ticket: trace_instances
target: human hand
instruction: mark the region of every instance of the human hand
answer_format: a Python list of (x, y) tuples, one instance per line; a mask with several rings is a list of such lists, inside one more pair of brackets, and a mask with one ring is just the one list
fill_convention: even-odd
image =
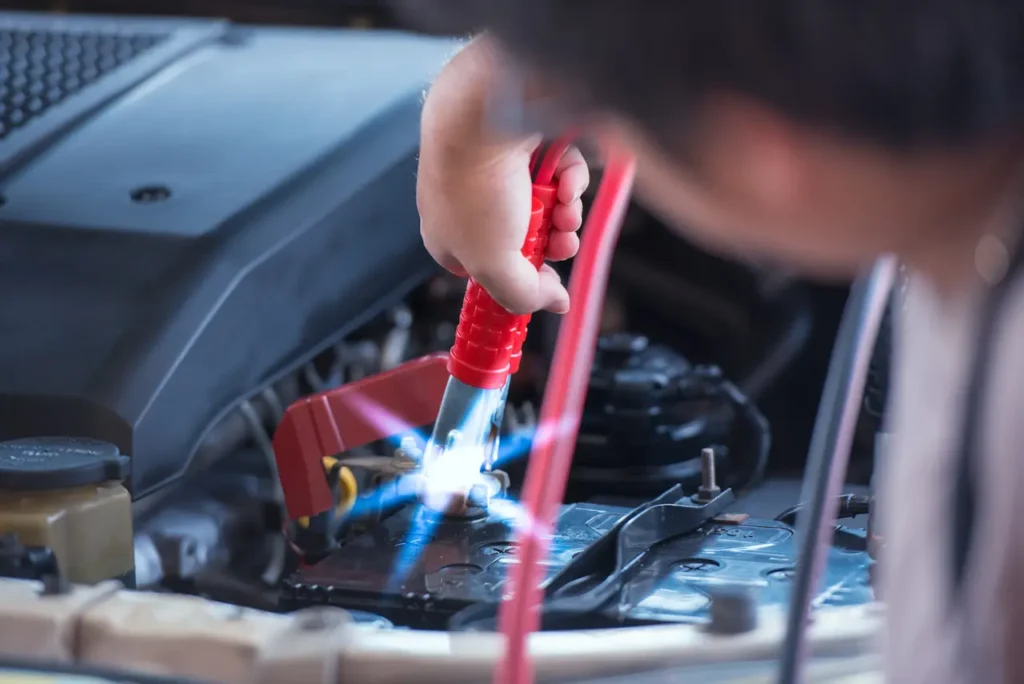
[[(427, 250), (446, 270), (478, 281), (498, 303), (513, 313), (527, 313), (543, 309), (563, 314), (569, 307), (569, 297), (556, 272), (546, 264), (538, 271), (521, 253), (528, 228), (531, 205), (530, 157), (541, 141), (539, 136), (511, 139), (489, 130), (485, 117), (487, 89), (493, 81), (496, 65), (494, 48), (484, 39), (476, 40), (455, 57), (436, 80), (425, 102), (417, 187), (417, 202), (421, 218), (421, 233)], [(582, 196), (589, 183), (589, 168), (579, 151), (572, 147), (561, 159), (556, 172), (557, 198), (546, 254), (547, 261), (562, 261), (575, 255), (579, 247), (578, 231), (582, 222)]]

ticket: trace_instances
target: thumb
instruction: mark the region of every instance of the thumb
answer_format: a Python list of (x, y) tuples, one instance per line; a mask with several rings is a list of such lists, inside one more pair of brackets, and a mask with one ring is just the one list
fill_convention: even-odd
[(566, 287), (562, 284), (560, 275), (549, 264), (544, 264), (538, 273), (539, 281), (540, 298), (543, 302), (541, 308), (557, 314), (563, 314), (568, 312), (570, 308), (570, 298)]
[(563, 313), (569, 310), (569, 298), (567, 290), (562, 286), (559, 276), (550, 266), (545, 265), (539, 270), (519, 252), (507, 252), (491, 260), (484, 266), (474, 269), (469, 269), (471, 275), (499, 304), (512, 313), (525, 314), (545, 309), (558, 313)]

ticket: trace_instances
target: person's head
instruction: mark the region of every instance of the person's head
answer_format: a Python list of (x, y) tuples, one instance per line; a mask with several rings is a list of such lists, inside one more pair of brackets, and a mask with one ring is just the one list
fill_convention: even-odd
[(511, 55), (561, 93), (568, 108), (585, 115), (604, 136), (626, 142), (638, 156), (638, 196), (673, 224), (707, 244), (828, 274), (846, 274), (883, 252), (892, 251), (927, 262), (930, 245), (948, 242), (977, 227), (985, 212), (1004, 194), (1020, 160), (1019, 138), (1024, 131), (1024, 6), (1017, 0), (439, 0), (411, 0), (420, 19), (434, 19), (434, 26), (457, 30), (487, 28)]

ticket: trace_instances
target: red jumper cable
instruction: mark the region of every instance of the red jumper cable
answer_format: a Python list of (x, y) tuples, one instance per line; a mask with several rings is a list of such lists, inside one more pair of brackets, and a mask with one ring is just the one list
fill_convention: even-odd
[(508, 592), (499, 612), (499, 628), (506, 641), (505, 657), (495, 673), (495, 684), (532, 684), (534, 674), (527, 648), (528, 636), (539, 628), (543, 562), (549, 550), (551, 530), (566, 488), (597, 338), (610, 263), (628, 204), (635, 168), (632, 157), (621, 152), (610, 156), (603, 178), (583, 231), (581, 249), (575, 260), (569, 287), (572, 308), (561, 324), (540, 414), (540, 420), (528, 463), (523, 495), (526, 524), (519, 531), (519, 563), (512, 566)]

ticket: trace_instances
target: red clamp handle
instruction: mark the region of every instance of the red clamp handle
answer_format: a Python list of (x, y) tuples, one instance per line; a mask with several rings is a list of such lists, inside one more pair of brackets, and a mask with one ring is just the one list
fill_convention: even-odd
[(339, 454), (395, 435), (401, 432), (428, 425), (436, 419), (448, 379), (446, 354), (436, 354), (409, 361), (394, 369), (317, 394), (300, 399), (288, 408), (273, 437), (273, 448), (288, 514), (291, 520), (319, 514), (333, 508), (334, 500), (323, 469), (322, 458)]
[[(510, 313), (495, 301), (478, 283), (471, 279), (468, 284), (456, 332), (456, 339), (448, 359), (448, 371), (451, 376), (468, 385), (481, 389), (497, 389), (504, 385), (509, 375), (518, 371), (522, 349), (531, 315), (518, 315)], [(534, 184), (533, 189), (532, 208), (527, 236), (521, 253), (538, 269), (543, 265), (551, 224), (551, 214), (557, 199), (557, 187)]]

